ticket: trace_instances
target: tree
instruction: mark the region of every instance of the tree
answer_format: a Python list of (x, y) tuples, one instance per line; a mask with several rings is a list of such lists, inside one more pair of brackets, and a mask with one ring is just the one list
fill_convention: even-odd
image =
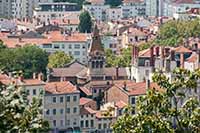
[(122, 4), (122, 0), (106, 0), (105, 3), (106, 4), (110, 5), (112, 7), (116, 7)]
[(88, 11), (84, 11), (80, 14), (79, 18), (80, 22), (78, 28), (81, 33), (87, 33), (85, 32), (90, 33), (91, 33), (92, 23), (91, 17)]
[(53, 54), (49, 56), (49, 60), (48, 67), (50, 68), (54, 68), (65, 67), (63, 66), (71, 62), (73, 58), (70, 56), (66, 54), (62, 51), (58, 51)]
[(37, 46), (30, 45), (26, 45), (26, 46), (19, 48), (13, 49), (9, 49), (7, 48), (1, 51), (0, 54), (0, 70), (7, 72), (18, 71), (22, 70), (25, 78), (29, 78), (32, 77), (32, 73), (36, 72), (38, 73), (40, 72), (45, 73), (46, 71), (46, 67), (48, 63), (48, 54)]
[(105, 51), (106, 57), (106, 67), (117, 67), (115, 66), (122, 67), (129, 67), (131, 63), (131, 48), (126, 48), (128, 49), (122, 49), (121, 55), (115, 55), (112, 51), (111, 49), (106, 49), (106, 53)]
[(6, 47), (3, 43), (2, 39), (1, 41), (0, 39), (0, 50), (3, 49), (7, 48)]
[(41, 107), (42, 103), (41, 99), (35, 98), (33, 98), (33, 102), (29, 104), (27, 100), (27, 95), (23, 88), (13, 85), (6, 87), (2, 85), (0, 87), (0, 120), (1, 118), (0, 125), (0, 132), (8, 132), (12, 133), (21, 132), (47, 132), (49, 129), (49, 125), (47, 121), (43, 120), (42, 112)]
[[(197, 87), (197, 80), (200, 79), (200, 69), (193, 72), (187, 70), (181, 69), (176, 69), (174, 72), (175, 77), (172, 82), (165, 76), (161, 73), (155, 73), (153, 80), (164, 90), (161, 92), (159, 92), (154, 89), (149, 90), (145, 96), (141, 96), (137, 101), (136, 110), (137, 114), (131, 116), (131, 109), (127, 109), (124, 115), (117, 120), (113, 127), (114, 132), (123, 132), (121, 133), (128, 132), (132, 133), (143, 132), (151, 132), (155, 133), (159, 132), (163, 133), (167, 132), (172, 133), (176, 132), (177, 133), (181, 132), (186, 133), (191, 133), (200, 132), (200, 110), (199, 103), (195, 95), (190, 96), (190, 98), (187, 98), (186, 95), (190, 89), (195, 90)], [(184, 98), (186, 101), (182, 103), (181, 102)]]

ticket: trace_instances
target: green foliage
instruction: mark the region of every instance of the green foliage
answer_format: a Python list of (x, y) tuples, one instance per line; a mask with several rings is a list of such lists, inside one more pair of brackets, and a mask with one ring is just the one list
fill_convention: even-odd
[(182, 43), (183, 39), (183, 38), (194, 37), (199, 37), (200, 35), (200, 26), (199, 19), (195, 19), (195, 20), (188, 21), (184, 21), (172, 20), (162, 25), (159, 31), (158, 37), (156, 42), (161, 45), (175, 46), (179, 44), (180, 43)]
[(87, 33), (85, 32), (90, 33), (91, 33), (92, 23), (91, 17), (88, 11), (84, 11), (80, 14), (79, 18), (80, 22), (78, 28), (81, 33)]
[(141, 51), (149, 48), (154, 44), (154, 40), (152, 41), (146, 42), (139, 45), (139, 50)]
[(27, 95), (24, 89), (13, 85), (8, 86), (10, 87), (6, 87), (0, 86), (0, 120), (1, 118), (0, 125), (0, 132), (7, 132), (12, 133), (27, 132), (31, 133), (42, 132), (46, 132), (49, 130), (49, 126), (48, 122), (43, 120), (42, 111), (41, 107), (42, 103), (41, 99), (35, 98), (34, 97), (32, 103), (29, 104), (27, 100)]
[(29, 78), (32, 77), (32, 73), (35, 72), (40, 72), (45, 73), (47, 64), (48, 62), (48, 57), (47, 53), (36, 46), (27, 45), (27, 46), (21, 48), (11, 49), (6, 48), (0, 52), (0, 70), (7, 72), (18, 71), (22, 70), (24, 72), (24, 76), (25, 78)]
[[(200, 132), (200, 110), (199, 103), (194, 94), (184, 102), (182, 104), (180, 101), (186, 98), (185, 94), (188, 93), (189, 89), (196, 89), (197, 85), (197, 80), (200, 79), (200, 69), (193, 72), (187, 70), (181, 69), (176, 69), (174, 72), (175, 77), (171, 83), (167, 77), (160, 73), (154, 73), (153, 80), (164, 90), (161, 92), (159, 92), (154, 89), (149, 90), (145, 96), (140, 96), (137, 100), (136, 106), (136, 110), (137, 114), (131, 116), (131, 109), (127, 109), (124, 115), (117, 120), (113, 127), (114, 132), (119, 133), (123, 133), (127, 132), (132, 133), (147, 133), (151, 131), (153, 133), (172, 133), (176, 132), (177, 133), (181, 132), (186, 133), (194, 133)], [(188, 88), (184, 90), (184, 88)]]
[(3, 49), (7, 48), (6, 47), (3, 43), (2, 39), (1, 41), (0, 39), (0, 50)]
[(122, 49), (121, 55), (115, 55), (112, 51), (111, 49), (106, 49), (106, 67), (117, 67), (115, 66), (122, 67), (129, 67), (131, 62), (131, 48), (127, 48), (129, 49)]
[(112, 7), (116, 7), (122, 4), (122, 0), (105, 0), (105, 4), (107, 4), (111, 6)]
[(50, 68), (57, 68), (62, 67), (67, 64), (71, 62), (73, 58), (70, 56), (66, 54), (62, 51), (59, 51), (55, 52), (56, 53), (50, 55), (49, 57), (49, 61), (48, 66)]

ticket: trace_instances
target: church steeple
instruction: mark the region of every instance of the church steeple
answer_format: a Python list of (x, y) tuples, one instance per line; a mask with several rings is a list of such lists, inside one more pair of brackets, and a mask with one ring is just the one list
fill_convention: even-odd
[(89, 74), (91, 79), (101, 78), (104, 79), (105, 75), (104, 71), (105, 63), (105, 56), (104, 49), (101, 43), (101, 39), (99, 33), (99, 31), (96, 24), (94, 27), (92, 38), (92, 41), (90, 45), (88, 58), (89, 60), (88, 59)]
[(101, 38), (100, 37), (98, 28), (96, 24), (95, 24), (92, 37), (92, 40), (89, 51), (90, 56), (92, 53), (92, 55), (96, 53), (94, 52), (100, 52), (98, 53), (104, 54), (104, 50), (102, 45), (101, 42)]

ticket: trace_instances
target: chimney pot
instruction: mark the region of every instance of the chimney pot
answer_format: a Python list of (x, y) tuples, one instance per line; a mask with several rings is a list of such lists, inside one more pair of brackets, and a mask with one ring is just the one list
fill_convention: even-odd
[(180, 67), (183, 68), (184, 68), (184, 53), (180, 53)]
[(33, 75), (33, 79), (36, 79), (36, 73), (34, 71)]
[(147, 91), (150, 87), (150, 80), (148, 79), (146, 79), (146, 89)]
[(42, 81), (43, 79), (43, 75), (44, 74), (40, 73), (38, 75), (38, 80)]

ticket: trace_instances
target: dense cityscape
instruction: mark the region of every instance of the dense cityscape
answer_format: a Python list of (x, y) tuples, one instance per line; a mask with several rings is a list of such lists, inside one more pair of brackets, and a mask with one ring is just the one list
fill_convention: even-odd
[(0, 133), (104, 133), (199, 133), (200, 129), (200, 0), (0, 0)]

